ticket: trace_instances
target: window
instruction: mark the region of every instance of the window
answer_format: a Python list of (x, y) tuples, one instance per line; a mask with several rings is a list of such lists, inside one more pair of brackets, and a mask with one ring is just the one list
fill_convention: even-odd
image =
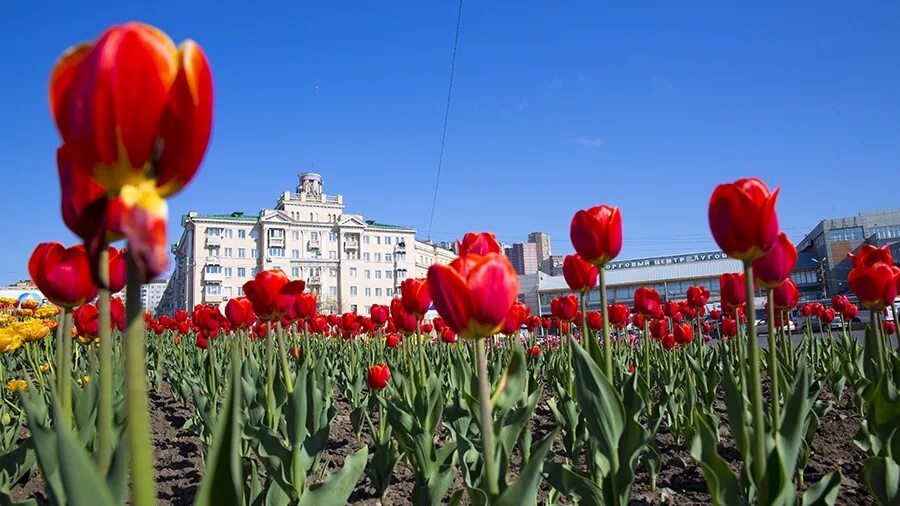
[(351, 286), (350, 289), (350, 294), (351, 296), (355, 296), (358, 294), (358, 290), (357, 286)]
[(220, 237), (222, 229), (218, 228), (208, 228), (206, 231), (207, 236), (214, 237)]
[(300, 257), (300, 251), (297, 249), (293, 249), (291, 253), (292, 258), (295, 259), (299, 259)]
[(245, 258), (246, 256), (246, 252), (245, 248), (238, 248), (238, 258)]
[(381, 244), (381, 238), (380, 236), (376, 236), (375, 238), (377, 246)]
[(315, 214), (311, 212), (309, 214), (309, 221), (316, 221), (315, 218)]
[(332, 250), (333, 251), (329, 251), (329, 259), (336, 260), (337, 258), (337, 252)]
[(224, 229), (224, 238), (231, 239), (232, 237), (232, 230), (230, 229)]
[(221, 285), (215, 284), (205, 285), (205, 291), (207, 295), (221, 295)]
[(385, 291), (387, 296), (392, 297), (393, 297), (394, 293), (394, 292), (393, 288), (386, 288)]
[(311, 232), (310, 233), (310, 240), (317, 241), (319, 240), (319, 233), (315, 231)]
[(378, 296), (382, 296), (382, 288), (375, 288), (375, 295)]
[(372, 296), (371, 295), (371, 288), (368, 287), (364, 289), (364, 293), (366, 297)]
[(245, 239), (246, 237), (246, 231), (244, 230), (238, 230), (237, 235), (239, 239)]
[(407, 278), (407, 273), (406, 269), (398, 269), (397, 274), (397, 278), (399, 279), (403, 279)]
[(363, 236), (363, 244), (369, 245), (369, 236)]
[(251, 258), (258, 258), (258, 250), (256, 249), (252, 249), (250, 250), (251, 254)]
[(244, 295), (243, 288), (244, 287), (241, 286), (237, 287), (237, 294), (238, 296), (242, 296)]
[(393, 279), (393, 272), (389, 270), (385, 270), (385, 278), (388, 279)]
[(320, 252), (316, 250), (314, 250), (309, 252), (310, 258), (315, 259), (321, 258)]
[(205, 272), (208, 274), (217, 274), (222, 272), (222, 268), (220, 265), (214, 264), (208, 264), (205, 268)]
[(330, 277), (334, 278), (337, 277), (337, 269), (333, 268), (331, 268), (330, 267), (329, 272)]
[(237, 268), (237, 274), (239, 278), (243, 278), (246, 277), (246, 268), (242, 267), (238, 267), (240, 268)]
[(297, 241), (299, 240), (299, 231), (292, 231), (292, 240)]
[(283, 239), (284, 235), (284, 230), (282, 229), (271, 229), (269, 232), (269, 237), (273, 239)]
[(232, 287), (226, 287), (228, 286), (222, 288), (223, 293), (222, 293), (224, 297), (229, 298), (232, 296)]
[(389, 262), (388, 263), (392, 262), (392, 254), (390, 253), (386, 253), (385, 256), (385, 262)]
[(259, 238), (259, 231), (256, 229), (254, 229), (250, 231), (250, 237), (255, 240)]
[(330, 295), (335, 296), (337, 295), (337, 287), (332, 286), (329, 290)]
[(887, 239), (900, 238), (900, 225), (894, 225), (892, 226), (886, 226), (872, 228), (878, 239)]
[(258, 273), (259, 272), (259, 268), (257, 267), (255, 267), (251, 269), (251, 277), (255, 277)]
[(371, 279), (371, 270), (366, 269), (364, 273), (364, 277), (367, 279)]
[(285, 256), (285, 249), (282, 247), (269, 247), (267, 251), (268, 256), (280, 258)]
[(375, 273), (375, 278), (378, 279), (382, 279), (382, 271), (378, 270), (376, 270)]
[(381, 253), (375, 253), (374, 258), (376, 263), (377, 262), (381, 262)]
[(391, 245), (392, 243), (392, 239), (390, 236), (386, 236), (385, 239), (385, 244), (387, 245)]
[(819, 282), (818, 276), (816, 270), (807, 270), (805, 271), (800, 271), (794, 272), (790, 274), (791, 279), (798, 285), (802, 285), (815, 284)]
[(368, 262), (369, 260), (370, 262), (370, 254), (368, 253), (363, 253), (363, 260)]
[(232, 248), (227, 247), (225, 248), (224, 249), (224, 257), (229, 258), (232, 256)]
[(214, 247), (212, 246), (207, 248), (207, 252), (208, 256), (219, 256), (220, 249), (216, 246)]
[(338, 237), (338, 235), (336, 232), (333, 232), (329, 233), (329, 240), (332, 241), (337, 241)]
[(232, 275), (232, 267), (225, 267), (224, 270), (224, 275), (227, 277), (231, 277)]
[(356, 267), (352, 267), (350, 268), (349, 269), (349, 275), (352, 277), (357, 277), (357, 269)]
[(828, 231), (828, 242), (847, 241), (859, 241), (863, 240), (863, 231), (861, 227), (853, 227), (851, 228), (847, 228), (835, 229)]
[(292, 267), (291, 270), (291, 277), (294, 278), (299, 278), (300, 276), (300, 269), (297, 267)]
[(403, 253), (399, 253), (395, 254), (395, 260), (399, 263), (404, 263), (406, 260), (406, 255)]

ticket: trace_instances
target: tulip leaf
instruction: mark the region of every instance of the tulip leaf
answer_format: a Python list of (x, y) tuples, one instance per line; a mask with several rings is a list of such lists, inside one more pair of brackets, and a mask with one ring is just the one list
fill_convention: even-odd
[(575, 389), (577, 399), (589, 428), (589, 437), (599, 445), (600, 452), (604, 455), (611, 455), (618, 450), (619, 439), (624, 429), (625, 417), (623, 404), (618, 394), (610, 384), (598, 366), (577, 341), (572, 340), (572, 358), (575, 377)]
[(346, 503), (362, 473), (366, 465), (368, 453), (367, 447), (363, 446), (360, 450), (345, 459), (343, 467), (339, 470), (330, 474), (322, 483), (314, 485), (305, 492), (297, 504), (298, 506), (333, 505)]
[(29, 431), (33, 434), (30, 439), (34, 445), (38, 466), (47, 486), (47, 491), (52, 503), (64, 505), (66, 496), (60, 472), (57, 448), (58, 443), (56, 433), (49, 426), (49, 415), (47, 407), (40, 395), (30, 384), (28, 393), (20, 392), (20, 399), (27, 418)]
[(491, 399), (491, 402), (495, 410), (505, 410), (509, 409), (521, 399), (524, 392), (527, 379), (527, 370), (524, 355), (523, 346), (515, 345), (508, 364), (501, 377), (496, 387), (496, 391)]
[(872, 493), (878, 503), (884, 505), (895, 505), (900, 504), (900, 465), (890, 457), (880, 457), (868, 457), (863, 463), (863, 469), (862, 474), (870, 492)]
[(201, 483), (195, 505), (208, 506), (222, 504), (242, 504), (243, 498), (244, 484), (246, 480), (241, 463), (241, 438), (242, 430), (241, 407), (242, 403), (241, 376), (238, 342), (234, 340), (232, 348), (231, 372), (225, 395), (225, 403), (220, 413), (207, 463), (207, 473)]
[(594, 504), (598, 505), (603, 504), (603, 495), (599, 485), (588, 475), (580, 470), (574, 469), (567, 465), (553, 462), (546, 462), (544, 465), (544, 471), (547, 475), (548, 480), (554, 489), (568, 497), (576, 496), (583, 504)]
[(695, 461), (699, 462), (703, 470), (703, 473), (713, 504), (717, 506), (729, 506), (746, 504), (746, 500), (740, 496), (738, 479), (725, 460), (717, 453), (716, 438), (705, 416), (696, 411), (694, 430), (690, 443), (690, 452)]
[(537, 504), (537, 494), (544, 460), (551, 447), (558, 431), (553, 430), (537, 443), (536, 449), (532, 451), (531, 458), (523, 466), (516, 482), (507, 488), (493, 504), (497, 506), (515, 506)]
[(104, 481), (97, 473), (88, 455), (72, 433), (60, 423), (61, 417), (58, 410), (54, 410), (54, 418), (56, 422), (56, 432), (58, 459), (62, 481), (66, 491), (67, 504), (75, 506), (98, 506), (107, 505), (111, 506), (115, 504), (109, 490)]
[(121, 504), (125, 502), (128, 489), (129, 449), (127, 434), (123, 434), (122, 438), (117, 446), (110, 463), (106, 478), (106, 483), (117, 504)]
[(802, 502), (802, 506), (831, 506), (836, 503), (837, 497), (842, 479), (842, 474), (838, 471), (829, 473), (821, 478), (819, 482), (809, 488), (803, 495)]

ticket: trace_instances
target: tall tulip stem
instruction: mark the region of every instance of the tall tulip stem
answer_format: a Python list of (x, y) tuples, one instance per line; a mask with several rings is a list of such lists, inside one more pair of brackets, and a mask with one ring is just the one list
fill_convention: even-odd
[(126, 359), (126, 372), (125, 381), (131, 455), (131, 479), (133, 486), (133, 503), (137, 506), (156, 505), (155, 475), (151, 442), (146, 377), (145, 333), (141, 300), (141, 282), (139, 270), (130, 246), (127, 255), (126, 329), (124, 343)]
[(490, 397), (490, 384), (488, 374), (487, 360), (485, 352), (484, 338), (478, 338), (476, 341), (480, 410), (483, 453), (485, 461), (484, 465), (489, 495), (494, 496), (499, 495), (498, 473), (497, 464), (495, 457), (493, 419)]
[(768, 346), (769, 350), (768, 371), (770, 382), (770, 393), (771, 411), (773, 432), (778, 432), (780, 425), (780, 388), (778, 374), (777, 338), (774, 312), (774, 292), (771, 288), (767, 290)]
[(65, 308), (63, 315), (63, 320), (61, 337), (61, 341), (57, 344), (59, 350), (57, 354), (58, 362), (58, 392), (60, 401), (63, 425), (67, 428), (71, 429), (72, 425), (72, 395), (71, 391), (72, 375), (72, 336), (70, 331), (72, 323), (72, 308)]
[(266, 388), (266, 401), (267, 405), (266, 413), (270, 428), (275, 430), (276, 426), (275, 415), (274, 376), (274, 346), (271, 326), (271, 322), (266, 321)]
[(283, 378), (285, 384), (286, 390), (289, 394), (293, 392), (293, 380), (288, 361), (285, 346), (285, 339), (284, 330), (280, 321), (277, 321), (277, 327), (278, 341), (279, 355)]
[(744, 259), (744, 266), (748, 328), (747, 350), (749, 365), (749, 377), (745, 385), (749, 387), (750, 391), (751, 412), (753, 429), (752, 434), (752, 446), (753, 450), (752, 471), (756, 483), (762, 483), (765, 471), (766, 457), (765, 434), (765, 423), (761, 390), (760, 375), (759, 350), (757, 339), (755, 316), (752, 261)]
[(99, 326), (99, 400), (97, 424), (97, 468), (105, 473), (110, 462), (113, 452), (112, 434), (113, 428), (113, 385), (114, 377), (112, 355), (112, 340), (110, 306), (110, 289), (103, 287), (109, 284), (109, 266), (108, 249), (104, 246), (101, 250), (99, 259), (98, 272), (101, 284), (98, 294)]
[(603, 330), (604, 350), (604, 373), (611, 384), (613, 380), (612, 371), (612, 348), (608, 318), (607, 294), (605, 276), (605, 266), (601, 264), (598, 268), (599, 273), (598, 282), (600, 293), (600, 298)]

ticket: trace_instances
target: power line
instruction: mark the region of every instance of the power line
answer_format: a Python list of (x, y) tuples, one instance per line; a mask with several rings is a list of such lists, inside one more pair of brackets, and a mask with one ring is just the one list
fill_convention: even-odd
[(441, 141), (439, 159), (432, 206), (429, 221), (428, 232), (427, 236), (430, 241), (431, 233), (435, 211), (441, 172), (448, 121), (456, 57), (460, 27), (462, 4), (462, 0), (459, 2), (453, 50), (452, 54), (447, 99)]

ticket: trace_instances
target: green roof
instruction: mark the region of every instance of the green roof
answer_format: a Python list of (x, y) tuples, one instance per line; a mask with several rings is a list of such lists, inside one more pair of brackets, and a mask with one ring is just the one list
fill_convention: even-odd
[(379, 223), (373, 220), (366, 220), (367, 225), (374, 227), (391, 229), (404, 230), (413, 230), (412, 228), (394, 225)]
[[(247, 215), (243, 212), (232, 212), (234, 213), (222, 214), (207, 214), (194, 216), (193, 218), (203, 218), (210, 219), (229, 220), (255, 222), (259, 220), (258, 215)], [(183, 219), (189, 217), (189, 215), (183, 215)]]

